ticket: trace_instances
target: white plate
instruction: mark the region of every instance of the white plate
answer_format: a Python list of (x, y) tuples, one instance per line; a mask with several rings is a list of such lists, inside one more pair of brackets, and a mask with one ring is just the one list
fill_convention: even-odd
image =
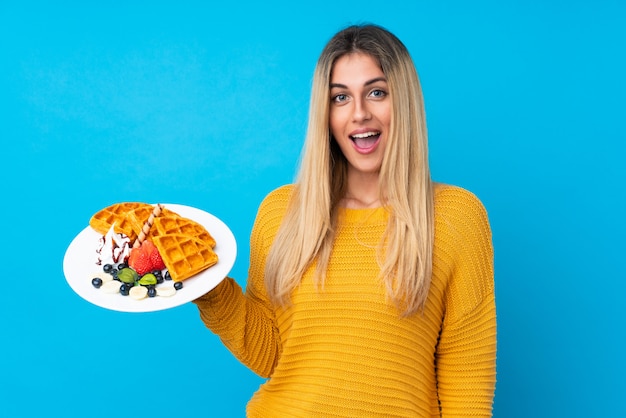
[(112, 310), (126, 312), (149, 312), (172, 308), (189, 302), (207, 293), (220, 283), (227, 275), (233, 266), (236, 258), (237, 248), (235, 237), (228, 227), (216, 217), (199, 209), (187, 206), (175, 204), (163, 204), (166, 208), (175, 212), (182, 216), (193, 220), (204, 226), (217, 242), (214, 250), (218, 256), (218, 262), (211, 267), (184, 281), (183, 288), (177, 291), (175, 295), (168, 297), (159, 296), (138, 300), (119, 294), (108, 294), (101, 290), (94, 287), (91, 283), (94, 273), (102, 271), (102, 267), (96, 265), (98, 241), (101, 235), (89, 226), (79, 233), (72, 241), (66, 251), (63, 262), (63, 268), (66, 279), (71, 288), (82, 298), (98, 306)]

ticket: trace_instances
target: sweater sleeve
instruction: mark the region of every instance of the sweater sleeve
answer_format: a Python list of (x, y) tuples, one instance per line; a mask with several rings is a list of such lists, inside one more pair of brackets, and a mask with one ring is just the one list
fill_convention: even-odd
[(282, 205), (287, 199), (285, 190), (280, 190), (269, 195), (260, 206), (250, 238), (250, 263), (248, 280), (245, 293), (235, 280), (227, 278), (210, 292), (193, 301), (198, 307), (201, 319), (210, 330), (219, 336), (225, 346), (245, 365), (262, 377), (268, 377), (277, 363), (281, 350), (280, 340), (273, 311), (265, 290), (264, 279), (265, 260), (282, 216)]
[(493, 251), (487, 214), (482, 204), (473, 194), (461, 189), (456, 189), (451, 193), (442, 193), (439, 200), (444, 213), (444, 225), (437, 233), (450, 258), (450, 275), (445, 295), (446, 310), (436, 356), (438, 391), (442, 417), (491, 417), (495, 387), (496, 361), (496, 320), (493, 261)]

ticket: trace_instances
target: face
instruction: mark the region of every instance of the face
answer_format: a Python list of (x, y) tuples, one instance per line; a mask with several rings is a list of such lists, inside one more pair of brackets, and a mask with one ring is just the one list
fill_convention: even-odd
[(353, 53), (339, 57), (333, 66), (330, 87), (330, 95), (331, 99), (329, 119), (330, 129), (332, 134), (348, 162), (348, 176), (363, 175), (378, 177), (389, 132), (391, 117), (391, 102), (387, 80), (376, 60), (367, 54), (359, 53)]

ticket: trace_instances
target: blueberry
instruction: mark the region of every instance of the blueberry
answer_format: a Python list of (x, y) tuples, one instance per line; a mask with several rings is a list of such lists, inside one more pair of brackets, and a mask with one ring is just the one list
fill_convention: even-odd
[(114, 266), (111, 264), (105, 264), (103, 267), (103, 271), (107, 273), (110, 273), (112, 269), (113, 271)]
[(128, 268), (128, 264), (126, 263), (120, 263), (117, 268), (119, 270), (121, 270), (125, 268)]
[(120, 287), (120, 291), (121, 295), (126, 296), (128, 297), (131, 286), (125, 283), (123, 283)]
[(164, 279), (170, 281), (168, 280), (172, 280), (170, 275), (169, 271), (166, 271), (164, 277)]
[(174, 288), (177, 290), (179, 290), (183, 288), (183, 282), (177, 282), (175, 283), (174, 284)]
[(96, 288), (100, 288), (102, 286), (103, 282), (101, 278), (96, 277), (92, 279), (92, 285)]
[(157, 294), (156, 288), (152, 286), (151, 285), (148, 289), (148, 297), (155, 297)]

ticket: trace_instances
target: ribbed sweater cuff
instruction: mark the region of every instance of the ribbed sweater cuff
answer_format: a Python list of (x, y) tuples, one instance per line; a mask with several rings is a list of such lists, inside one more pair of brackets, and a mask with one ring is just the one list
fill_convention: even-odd
[(194, 300), (193, 303), (197, 305), (200, 312), (200, 316), (205, 325), (215, 333), (219, 334), (220, 328), (224, 327), (225, 319), (230, 317), (230, 312), (235, 304), (232, 303), (236, 291), (240, 289), (238, 284), (232, 279), (227, 277), (211, 291), (204, 295)]

